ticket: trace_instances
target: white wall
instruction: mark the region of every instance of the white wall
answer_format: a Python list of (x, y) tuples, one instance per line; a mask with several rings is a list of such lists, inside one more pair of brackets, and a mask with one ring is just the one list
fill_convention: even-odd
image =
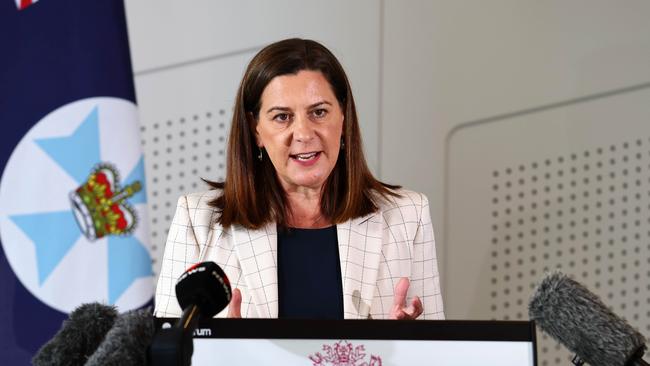
[[(516, 167), (548, 157), (569, 159), (573, 153), (591, 152), (591, 163), (598, 148), (606, 147), (607, 159), (622, 160), (624, 142), (634, 144), (637, 139), (648, 141), (650, 72), (650, 3), (642, 1), (433, 1), (385, 2), (380, 162), (381, 177), (428, 193), (437, 237), (447, 317), (453, 318), (527, 319), (527, 298), (545, 269), (559, 268), (586, 285), (645, 334), (650, 334), (647, 307), (650, 302), (649, 276), (646, 269), (650, 252), (646, 236), (650, 223), (645, 218), (648, 199), (645, 194), (633, 204), (620, 200), (623, 194), (636, 201), (636, 191), (619, 188), (628, 182), (631, 188), (637, 178), (648, 186), (645, 169), (637, 177), (622, 176), (623, 167), (615, 169), (616, 181), (594, 186), (594, 177), (580, 171), (580, 190), (584, 178), (591, 178), (589, 205), (598, 207), (598, 188), (607, 189), (610, 184), (617, 187), (614, 207), (586, 214), (579, 205), (578, 218), (557, 215), (557, 211), (570, 212), (569, 197), (561, 203), (551, 200), (549, 223), (524, 221), (521, 232), (537, 231), (537, 239), (515, 237), (520, 233), (505, 225), (515, 224), (522, 217), (492, 219), (494, 192), (484, 189), (493, 185), (492, 172)], [(539, 364), (567, 364), (568, 352), (545, 335), (539, 335)], [(568, 187), (572, 179), (552, 179)], [(645, 151), (642, 160), (647, 167), (650, 158)], [(623, 210), (639, 214), (622, 217)], [(535, 202), (528, 196), (517, 203)], [(509, 243), (504, 243), (504, 236), (513, 236)], [(619, 149), (609, 153), (610, 143)], [(498, 207), (505, 207), (502, 195)], [(588, 239), (580, 235), (588, 230)]]
[(454, 128), (469, 122), (644, 83), (650, 80), (650, 24), (647, 20), (650, 4), (646, 1), (524, 1), (515, 0), (483, 1), (429, 1), (386, 2), (383, 53), (384, 57), (380, 168), (382, 178), (409, 186), (427, 193), (432, 204), (432, 215), (437, 228), (440, 256), (444, 258), (444, 213), (445, 149), (447, 136)]

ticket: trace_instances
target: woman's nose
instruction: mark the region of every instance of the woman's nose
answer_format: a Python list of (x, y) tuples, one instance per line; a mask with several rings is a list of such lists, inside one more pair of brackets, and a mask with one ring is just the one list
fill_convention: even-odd
[(293, 137), (296, 141), (301, 142), (309, 142), (314, 136), (314, 131), (311, 122), (307, 116), (297, 116), (294, 121), (293, 126), (294, 127), (293, 132)]

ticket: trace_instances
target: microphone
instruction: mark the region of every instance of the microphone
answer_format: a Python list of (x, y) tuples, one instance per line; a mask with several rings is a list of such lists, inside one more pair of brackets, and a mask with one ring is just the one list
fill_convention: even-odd
[(648, 365), (642, 358), (646, 349), (644, 336), (630, 326), (627, 322), (616, 315), (594, 294), (577, 282), (558, 272), (546, 276), (538, 286), (529, 303), (529, 313), (530, 319), (535, 321), (541, 329), (576, 354), (573, 361), (577, 366), (586, 362), (593, 366), (623, 366)]
[(155, 332), (155, 328), (150, 309), (132, 310), (120, 315), (115, 322), (113, 326), (108, 332), (102, 342), (85, 364), (85, 366), (143, 366), (147, 364), (147, 349), (151, 342)]
[(149, 360), (151, 365), (190, 365), (193, 351), (192, 333), (197, 328), (199, 317), (212, 317), (227, 306), (231, 299), (232, 294), (230, 284), (223, 270), (215, 262), (201, 262), (191, 267), (178, 279), (175, 289), (177, 298), (180, 306), (183, 310), (181, 317), (174, 327), (159, 330), (155, 337), (149, 351)]
[(197, 324), (192, 325), (200, 316), (211, 317), (215, 315), (227, 306), (231, 299), (232, 293), (229, 281), (223, 270), (215, 262), (201, 262), (190, 267), (178, 280), (175, 289), (176, 295), (180, 306), (183, 310), (182, 316), (177, 324), (180, 328), (187, 329), (194, 328)]
[(84, 364), (89, 356), (93, 354), (113, 325), (118, 314), (115, 307), (96, 303), (88, 303), (76, 308), (63, 323), (61, 328), (50, 341), (41, 347), (31, 361), (34, 366), (66, 365), (75, 366)]

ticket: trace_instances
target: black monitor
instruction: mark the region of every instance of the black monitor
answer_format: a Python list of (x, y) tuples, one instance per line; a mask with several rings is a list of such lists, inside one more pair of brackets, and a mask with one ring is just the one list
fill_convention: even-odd
[[(394, 365), (408, 365), (465, 366), (469, 365), (496, 366), (536, 366), (536, 344), (534, 323), (526, 321), (441, 321), (345, 320), (339, 321), (323, 320), (257, 319), (208, 319), (200, 322), (194, 336), (194, 351), (192, 365), (355, 365), (373, 366)], [(162, 318), (157, 320), (157, 327), (170, 327), (177, 319)]]

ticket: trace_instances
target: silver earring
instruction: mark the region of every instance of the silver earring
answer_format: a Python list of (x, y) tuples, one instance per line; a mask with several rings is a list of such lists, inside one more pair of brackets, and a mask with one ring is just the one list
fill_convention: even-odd
[(344, 149), (345, 145), (344, 139), (345, 138), (341, 137), (340, 148), (342, 150)]
[(263, 160), (263, 154), (262, 147), (259, 147), (259, 153), (257, 157), (260, 162)]

